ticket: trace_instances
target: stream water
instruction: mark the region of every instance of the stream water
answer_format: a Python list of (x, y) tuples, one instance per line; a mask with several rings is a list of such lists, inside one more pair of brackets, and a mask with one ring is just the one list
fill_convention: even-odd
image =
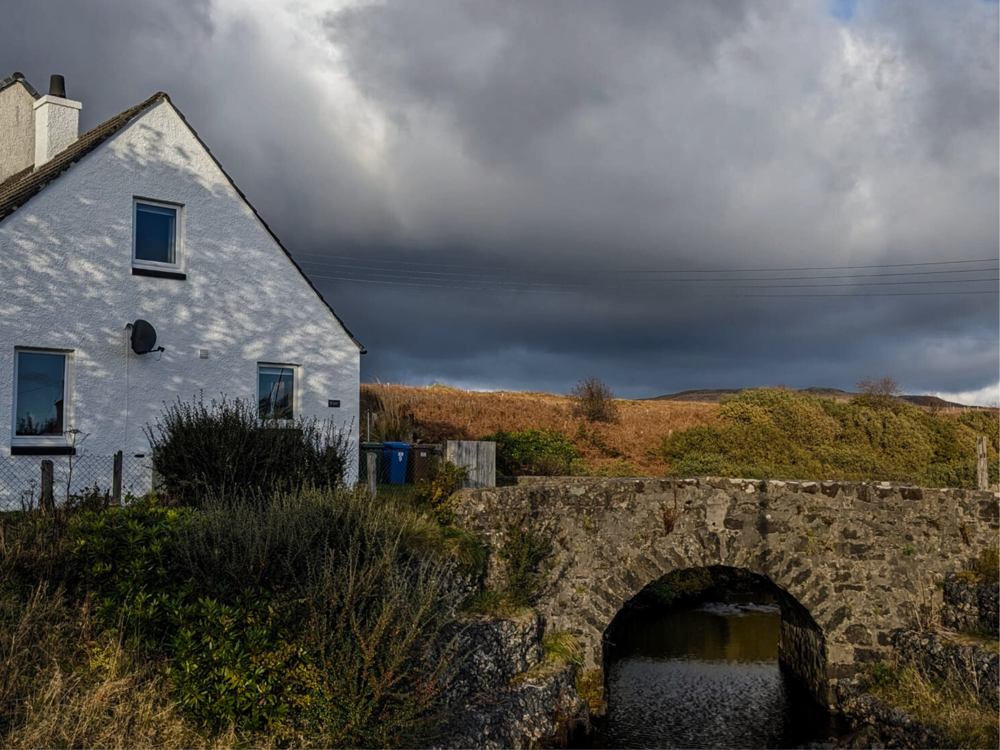
[(785, 748), (802, 747), (843, 734), (838, 720), (815, 702), (805, 688), (778, 662), (777, 646), (781, 616), (777, 604), (761, 604), (757, 594), (727, 594), (724, 600), (682, 609), (660, 610), (634, 608), (620, 615), (613, 631), (606, 665), (608, 708), (606, 718), (586, 742), (589, 748)]

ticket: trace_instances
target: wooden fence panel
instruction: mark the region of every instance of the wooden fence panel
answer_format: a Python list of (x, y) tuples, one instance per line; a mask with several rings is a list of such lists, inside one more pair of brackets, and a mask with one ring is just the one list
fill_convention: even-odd
[(495, 442), (477, 441), (447, 441), (445, 448), (445, 459), (459, 466), (464, 466), (468, 468), (468, 478), (463, 487), (494, 487), (496, 479), (496, 461), (495, 452), (496, 446)]

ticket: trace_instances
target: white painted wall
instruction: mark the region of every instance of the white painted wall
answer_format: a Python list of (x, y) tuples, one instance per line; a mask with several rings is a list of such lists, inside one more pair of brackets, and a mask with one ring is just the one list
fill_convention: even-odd
[[(81, 448), (91, 456), (109, 456), (121, 448), (127, 455), (149, 451), (143, 427), (154, 421), (166, 402), (197, 396), (257, 399), (257, 362), (299, 364), (298, 407), (302, 415), (335, 419), (357, 437), (360, 350), (267, 232), (168, 102), (160, 102), (0, 223), (0, 461), (21, 461), (37, 468), (40, 457), (8, 455), (14, 432), (13, 385), (15, 347), (65, 349), (73, 351), (70, 425), (88, 435)], [(141, 197), (183, 204), (181, 257), (185, 281), (131, 275), (133, 197)], [(129, 350), (126, 325), (140, 317), (155, 326), (163, 353), (138, 356)], [(328, 408), (327, 399), (340, 399), (341, 408)], [(199, 359), (199, 349), (208, 349), (209, 359)]]

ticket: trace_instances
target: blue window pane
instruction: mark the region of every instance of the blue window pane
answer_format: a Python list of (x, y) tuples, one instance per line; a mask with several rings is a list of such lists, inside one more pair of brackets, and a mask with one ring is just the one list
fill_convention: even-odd
[(175, 237), (176, 209), (144, 204), (136, 204), (135, 227), (135, 260), (175, 264)]
[(61, 435), (64, 431), (64, 389), (65, 355), (27, 352), (17, 352), (16, 436)]
[(260, 366), (258, 372), (258, 385), (259, 415), (261, 419), (293, 419), (294, 390), (294, 374), (292, 368), (269, 366)]

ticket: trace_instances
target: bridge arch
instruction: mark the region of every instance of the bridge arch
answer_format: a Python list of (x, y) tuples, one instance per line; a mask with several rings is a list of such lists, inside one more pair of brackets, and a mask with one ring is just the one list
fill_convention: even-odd
[[(780, 610), (780, 628), (777, 646), (779, 660), (814, 694), (820, 694), (825, 687), (827, 670), (826, 640), (822, 629), (807, 608), (786, 590), (768, 578), (744, 568), (736, 568), (724, 565), (711, 565), (705, 567), (677, 568), (645, 585), (630, 599), (625, 601), (603, 632), (601, 665), (606, 671), (610, 648), (615, 639), (615, 632), (631, 615), (631, 607), (641, 599), (648, 588), (659, 582), (676, 580), (669, 588), (677, 589), (680, 596), (687, 594), (700, 594), (703, 583), (698, 575), (690, 576), (697, 581), (693, 590), (689, 587), (685, 592), (685, 573), (705, 572), (705, 578), (710, 577), (713, 586), (727, 587), (741, 582), (770, 595)], [(674, 574), (681, 574), (680, 578), (674, 579)]]
[[(549, 629), (576, 632), (584, 643), (587, 670), (603, 665), (602, 635), (624, 604), (650, 582), (674, 570), (725, 565), (767, 578), (788, 598), (788, 632), (783, 631), (785, 659), (823, 704), (835, 706), (834, 680), (854, 675), (863, 665), (888, 658), (892, 629), (925, 626), (943, 597), (935, 584), (947, 573), (963, 569), (996, 540), (1000, 516), (999, 493), (836, 482), (795, 482), (699, 478), (685, 479), (543, 480), (511, 487), (462, 490), (455, 511), (469, 528), (487, 538), (494, 550), (502, 546), (508, 523), (547, 525), (555, 534), (549, 587), (536, 605)], [(491, 577), (502, 578), (502, 572), (491, 555)]]

